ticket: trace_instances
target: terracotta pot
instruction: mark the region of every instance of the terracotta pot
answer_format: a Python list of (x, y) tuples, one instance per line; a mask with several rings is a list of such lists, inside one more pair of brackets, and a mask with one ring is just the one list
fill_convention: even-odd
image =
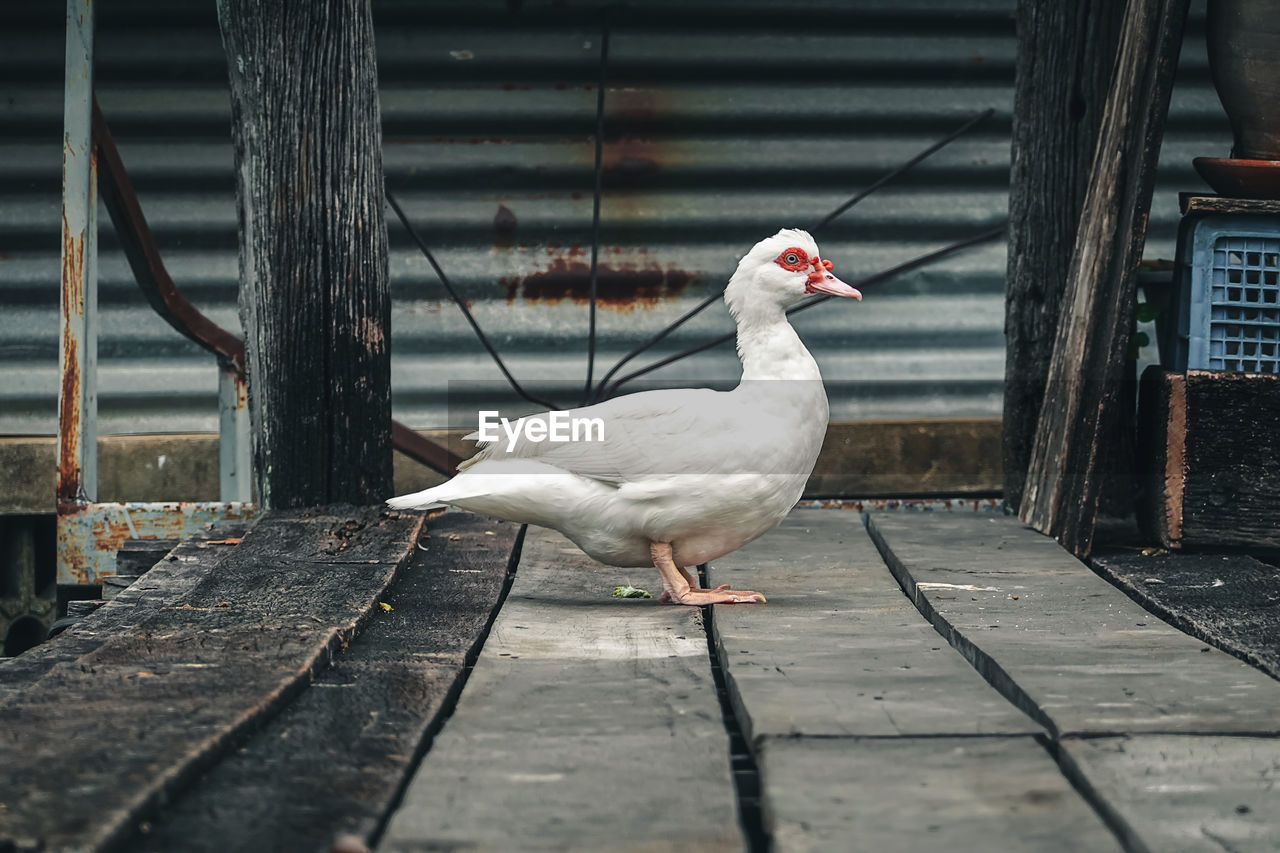
[(1210, 66), (1214, 84), (1231, 124), (1234, 136), (1233, 159), (1280, 160), (1280, 0), (1209, 0), (1207, 8), (1207, 43)]

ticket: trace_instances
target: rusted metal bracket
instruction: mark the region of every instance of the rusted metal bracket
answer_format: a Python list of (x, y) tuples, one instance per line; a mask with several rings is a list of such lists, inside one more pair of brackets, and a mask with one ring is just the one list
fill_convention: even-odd
[(240, 338), (212, 321), (180, 293), (164, 265), (110, 131), (94, 95), (92, 109), (93, 140), (100, 165), (100, 192), (136, 281), (153, 309), (178, 332), (221, 358), (231, 362), (240, 373), (244, 374), (244, 345)]
[(100, 584), (104, 577), (115, 575), (117, 554), (124, 542), (131, 539), (171, 539), (184, 538), (213, 523), (233, 521), (251, 521), (258, 515), (256, 504), (245, 502), (112, 502), (60, 505), (57, 529), (58, 560), (58, 582), (64, 584)]

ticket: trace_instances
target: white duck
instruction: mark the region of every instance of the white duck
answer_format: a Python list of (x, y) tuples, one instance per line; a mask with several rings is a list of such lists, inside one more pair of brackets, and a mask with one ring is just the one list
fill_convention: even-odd
[(742, 258), (725, 291), (725, 301), (737, 325), (737, 349), (743, 365), (742, 382), (728, 393), (702, 389), (656, 390), (632, 394), (566, 413), (571, 418), (600, 418), (604, 434), (593, 431), (590, 440), (563, 442), (529, 440), (525, 421), (549, 421), (548, 412), (520, 419), (520, 437), (510, 444), (504, 435), (459, 466), (459, 474), (442, 485), (387, 501), (395, 509), (420, 509), (439, 503), (559, 530), (595, 560), (620, 567), (655, 566), (665, 587), (661, 600), (693, 605), (764, 602), (760, 593), (723, 587), (703, 591), (685, 567), (712, 560), (743, 546), (779, 524), (799, 499), (823, 441), (830, 411), (818, 367), (785, 317), (785, 309), (814, 292), (861, 299), (861, 293), (832, 275), (809, 233), (786, 228), (757, 244)]

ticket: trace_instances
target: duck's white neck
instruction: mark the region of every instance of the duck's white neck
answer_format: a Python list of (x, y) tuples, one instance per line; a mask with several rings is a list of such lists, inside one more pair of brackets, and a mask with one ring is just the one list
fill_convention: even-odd
[(818, 366), (788, 321), (782, 307), (767, 303), (744, 306), (737, 314), (737, 350), (743, 365), (743, 380), (773, 379), (792, 380), (821, 380)]

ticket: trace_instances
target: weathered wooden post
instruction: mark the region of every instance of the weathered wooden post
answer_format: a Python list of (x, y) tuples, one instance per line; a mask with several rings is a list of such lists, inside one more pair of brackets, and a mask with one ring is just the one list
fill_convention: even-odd
[(1003, 471), (1005, 500), (1015, 512), (1019, 505), (1046, 384), (1063, 293), (1113, 68), (1124, 3), (1044, 3), (1037, 0), (1019, 0), (1017, 13), (1018, 51), (1012, 135), (1012, 163), (1009, 208), (1009, 252), (1006, 305), (1006, 376), (1003, 415)]
[(1137, 270), (1141, 258), (1161, 141), (1189, 0), (1130, 0), (1126, 7), (1115, 72), (1106, 103), (1067, 278), (1042, 409), (1030, 458), (1019, 516), (1030, 525), (1053, 536), (1079, 557), (1090, 553), (1103, 480), (1108, 475), (1106, 440), (1115, 434), (1123, 406), (1120, 397), (1134, 309)]
[(218, 13), (229, 69), (240, 232), (240, 312), (245, 332), (257, 489), (264, 509), (336, 502), (371, 503), (391, 494), (389, 296), (380, 123), (372, 17), (368, 0), (325, 0), (296, 4), (250, 0), (218, 0)]

